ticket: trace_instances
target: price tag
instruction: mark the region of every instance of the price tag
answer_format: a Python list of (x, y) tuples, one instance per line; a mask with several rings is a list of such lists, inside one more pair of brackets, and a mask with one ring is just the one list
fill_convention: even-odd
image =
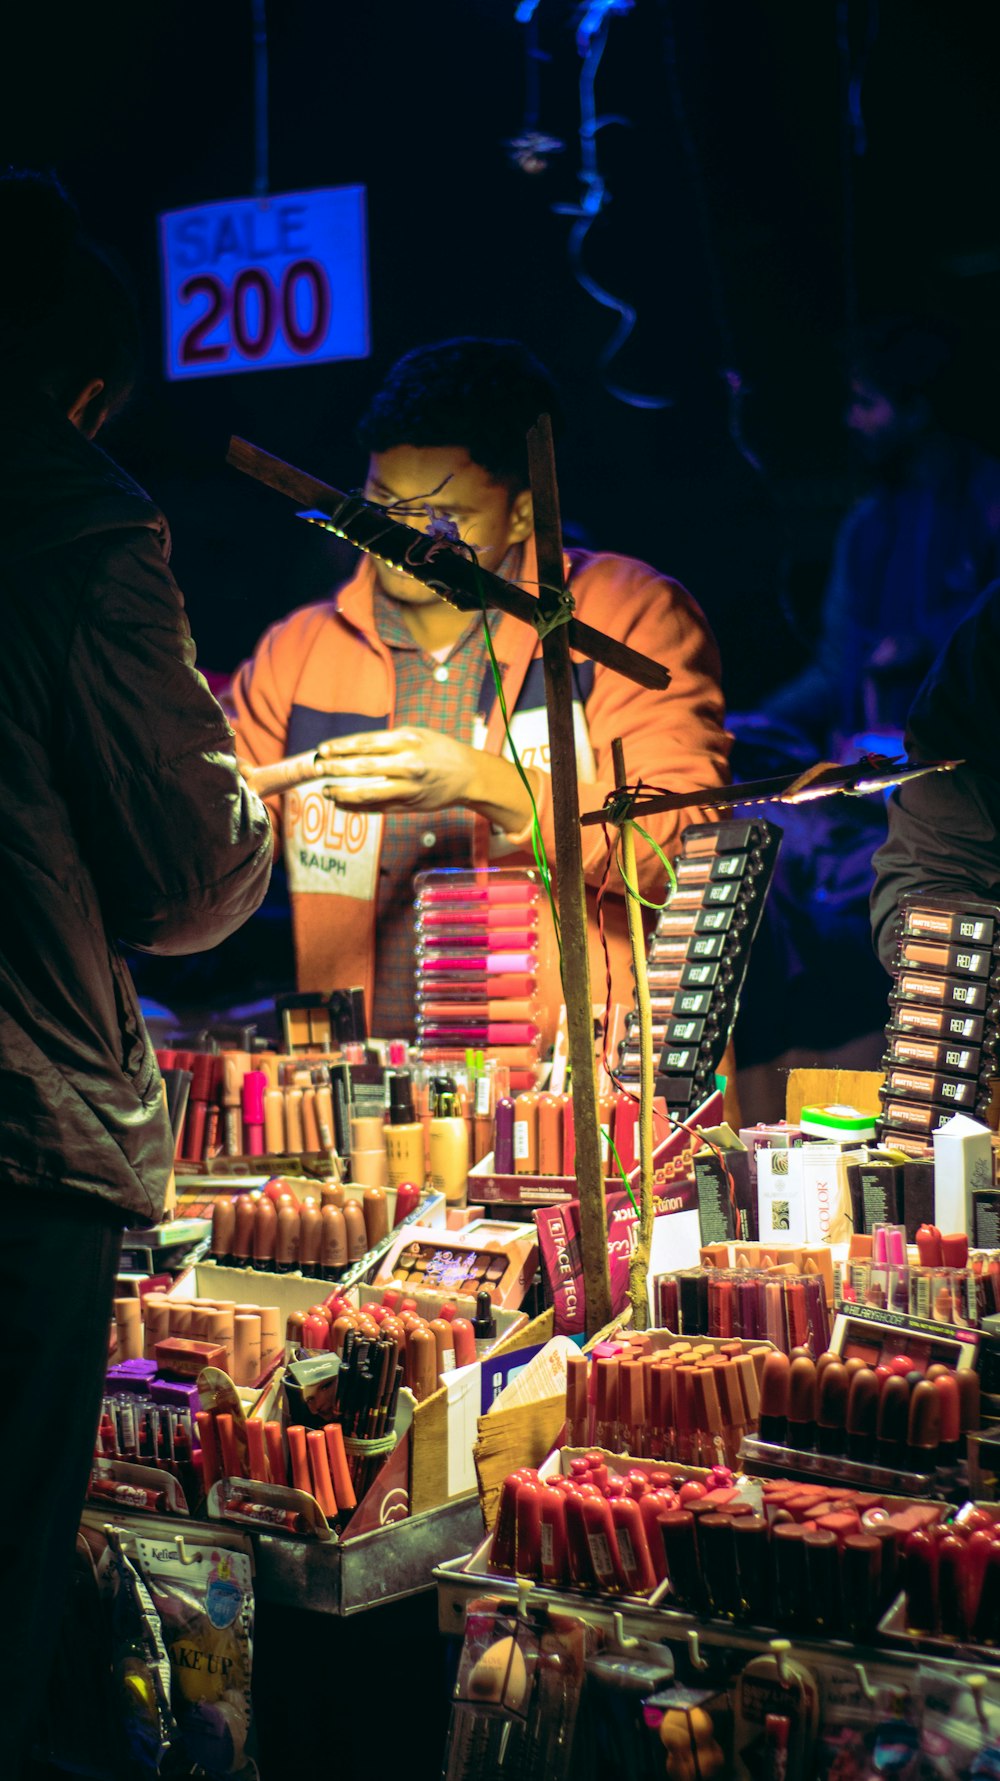
[(206, 204), (165, 214), (159, 219), (163, 283), (165, 368), (168, 379), (211, 376), (367, 357), (369, 350), (365, 187), (349, 186)]

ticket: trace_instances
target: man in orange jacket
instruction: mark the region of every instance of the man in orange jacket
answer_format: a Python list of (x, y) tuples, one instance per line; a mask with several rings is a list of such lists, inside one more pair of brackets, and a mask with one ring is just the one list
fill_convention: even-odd
[[(268, 631), (233, 683), (234, 724), (239, 752), (255, 766), (313, 749), (321, 752), (326, 770), (270, 802), (288, 870), (298, 984), (306, 991), (363, 983), (372, 1033), (410, 1038), (414, 1032), (413, 875), (431, 867), (531, 863), (531, 799), (510, 755), (481, 615), (459, 612), (423, 584), (366, 557), (348, 582), (327, 600), (293, 613)], [(360, 424), (359, 439), (369, 458), (365, 495), (421, 529), (444, 524), (473, 548), (482, 566), (531, 590), (538, 586), (524, 436), (539, 414), (558, 405), (549, 375), (525, 348), (513, 342), (459, 338), (411, 351), (391, 371)], [(599, 807), (614, 782), (610, 742), (622, 735), (629, 778), (678, 790), (725, 783), (728, 752), (717, 648), (701, 611), (681, 586), (628, 557), (570, 551), (565, 568), (577, 616), (670, 668), (668, 690), (652, 693), (585, 659), (574, 659), (577, 751), (583, 808)], [(515, 746), (531, 785), (549, 859), (554, 849), (541, 647), (534, 629), (494, 612), (488, 617)], [(615, 1000), (631, 1000), (625, 908), (620, 883), (605, 918)], [(604, 997), (604, 966), (593, 903), (606, 861), (602, 831), (583, 830), (590, 907), (594, 995)], [(651, 820), (650, 831), (669, 856), (683, 827), (707, 814), (694, 807)], [(663, 895), (663, 867), (648, 848), (638, 871), (644, 897)], [(546, 1040), (551, 1038), (562, 996), (557, 982), (539, 985)]]

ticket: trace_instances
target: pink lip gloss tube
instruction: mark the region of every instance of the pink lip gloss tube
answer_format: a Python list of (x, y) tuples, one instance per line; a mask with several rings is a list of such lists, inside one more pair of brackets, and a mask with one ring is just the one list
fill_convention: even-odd
[(481, 905), (528, 904), (539, 901), (539, 888), (537, 884), (529, 882), (492, 883), (479, 888), (468, 884), (451, 886), (437, 885), (424, 887), (421, 893), (421, 902), (428, 904), (477, 904)]
[(264, 1071), (249, 1071), (244, 1075), (241, 1098), (242, 1104), (244, 1154), (251, 1156), (264, 1155), (264, 1095), (268, 1085), (268, 1077)]
[(536, 958), (533, 952), (510, 953), (502, 952), (491, 952), (465, 956), (448, 955), (419, 961), (422, 973), (432, 974), (444, 970), (475, 971), (489, 975), (504, 973), (534, 973), (536, 966)]

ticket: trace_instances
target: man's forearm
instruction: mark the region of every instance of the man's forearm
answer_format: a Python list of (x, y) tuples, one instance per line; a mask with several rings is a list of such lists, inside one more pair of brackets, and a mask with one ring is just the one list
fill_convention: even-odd
[(464, 803), (508, 834), (518, 834), (528, 825), (532, 814), (531, 802), (524, 784), (512, 763), (501, 757), (479, 752), (475, 770)]

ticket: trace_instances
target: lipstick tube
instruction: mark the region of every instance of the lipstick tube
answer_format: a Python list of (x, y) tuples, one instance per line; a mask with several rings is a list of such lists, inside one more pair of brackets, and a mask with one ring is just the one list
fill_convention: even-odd
[(805, 1527), (799, 1522), (787, 1522), (773, 1526), (771, 1532), (771, 1544), (776, 1593), (776, 1611), (780, 1622), (785, 1622), (798, 1629), (805, 1629), (811, 1624), (808, 1581), (806, 1565)]
[(864, 1532), (847, 1537), (841, 1549), (841, 1587), (846, 1630), (852, 1639), (863, 1641), (871, 1637), (881, 1611), (881, 1578), (883, 1542), (872, 1533)]
[(215, 1195), (213, 1203), (211, 1253), (214, 1259), (222, 1265), (230, 1265), (232, 1257), (232, 1250), (236, 1219), (234, 1198), (225, 1194)]
[(671, 1512), (675, 1499), (664, 1490), (649, 1490), (639, 1500), (638, 1505), (647, 1541), (647, 1548), (656, 1584), (661, 1583), (667, 1574), (667, 1562), (659, 1523), (661, 1515)]
[(620, 1566), (628, 1593), (635, 1595), (649, 1595), (656, 1586), (656, 1580), (639, 1503), (634, 1497), (624, 1494), (615, 1498), (611, 1505), (611, 1515)]
[(787, 1438), (788, 1445), (804, 1450), (812, 1449), (816, 1436), (817, 1388), (815, 1363), (810, 1358), (800, 1357), (791, 1362), (788, 1387), (788, 1405)]
[(791, 1364), (784, 1353), (773, 1352), (768, 1354), (764, 1365), (760, 1388), (759, 1434), (762, 1441), (779, 1445), (784, 1444), (786, 1436), (789, 1405), (790, 1373)]
[(934, 1539), (926, 1531), (918, 1530), (909, 1535), (906, 1541), (903, 1560), (903, 1574), (907, 1605), (907, 1627), (914, 1631), (930, 1633), (936, 1631), (938, 1617), (937, 1598), (937, 1548)]
[(620, 1593), (626, 1589), (626, 1578), (621, 1564), (610, 1503), (596, 1491), (594, 1496), (584, 1501), (583, 1518), (595, 1579), (599, 1589), (605, 1592)]
[(234, 1204), (235, 1210), (232, 1256), (233, 1264), (238, 1267), (250, 1267), (253, 1256), (256, 1196), (249, 1193), (236, 1195)]
[(879, 1465), (895, 1468), (904, 1465), (909, 1414), (910, 1392), (906, 1379), (897, 1374), (891, 1374), (882, 1381), (876, 1425), (876, 1460)]
[(919, 1472), (933, 1471), (937, 1462), (941, 1425), (941, 1400), (933, 1383), (924, 1379), (915, 1385), (910, 1397), (907, 1434), (908, 1463), (911, 1470)]
[(344, 1213), (340, 1208), (332, 1204), (324, 1204), (321, 1209), (320, 1274), (326, 1280), (337, 1280), (348, 1266), (348, 1247), (346, 1223)]
[(542, 1570), (541, 1487), (537, 1481), (522, 1480), (518, 1486), (516, 1496), (515, 1521), (515, 1555), (516, 1575), (539, 1579)]
[(478, 1359), (474, 1327), (469, 1319), (457, 1317), (451, 1317), (451, 1330), (455, 1353), (455, 1364), (459, 1367), (471, 1364)]
[(733, 1528), (736, 1569), (739, 1581), (740, 1613), (742, 1617), (758, 1622), (766, 1621), (773, 1611), (772, 1600), (769, 1537), (767, 1523), (761, 1514), (735, 1518)]
[(697, 1518), (697, 1539), (702, 1572), (712, 1612), (721, 1617), (734, 1619), (740, 1607), (740, 1594), (735, 1545), (735, 1522), (731, 1517), (718, 1513), (708, 1513)]
[[(818, 1451), (827, 1454), (840, 1454), (844, 1448), (847, 1413), (852, 1380), (848, 1367), (834, 1360), (825, 1367), (816, 1392), (817, 1399), (815, 1440)], [(853, 1377), (861, 1377), (862, 1369), (857, 1369)]]
[(298, 1219), (298, 1263), (304, 1276), (321, 1277), (322, 1210), (313, 1200), (306, 1200), (300, 1205)]
[(941, 1631), (946, 1635), (959, 1639), (965, 1638), (968, 1632), (967, 1617), (967, 1595), (968, 1551), (965, 1541), (955, 1535), (946, 1535), (939, 1541), (937, 1551), (938, 1579), (938, 1608)]
[(355, 1262), (367, 1253), (367, 1231), (363, 1208), (358, 1200), (348, 1197), (343, 1208), (343, 1217), (347, 1242), (348, 1264)]
[(595, 1577), (586, 1528), (585, 1511), (588, 1500), (604, 1501), (595, 1486), (584, 1483), (571, 1492), (566, 1493), (564, 1499), (564, 1510), (567, 1539), (567, 1564), (571, 1583), (579, 1587), (590, 1589), (596, 1587), (597, 1581)]
[(681, 1606), (696, 1612), (703, 1612), (707, 1603), (707, 1595), (703, 1585), (697, 1551), (694, 1515), (688, 1510), (667, 1511), (659, 1517), (659, 1524), (670, 1584), (673, 1594)]
[(550, 1587), (561, 1588), (567, 1581), (567, 1541), (564, 1493), (545, 1483), (538, 1486), (538, 1503), (540, 1530), (540, 1579)]
[(255, 1207), (253, 1244), (253, 1264), (255, 1269), (274, 1272), (275, 1260), (275, 1248), (277, 1229), (277, 1209), (273, 1200), (266, 1194), (262, 1194)]

